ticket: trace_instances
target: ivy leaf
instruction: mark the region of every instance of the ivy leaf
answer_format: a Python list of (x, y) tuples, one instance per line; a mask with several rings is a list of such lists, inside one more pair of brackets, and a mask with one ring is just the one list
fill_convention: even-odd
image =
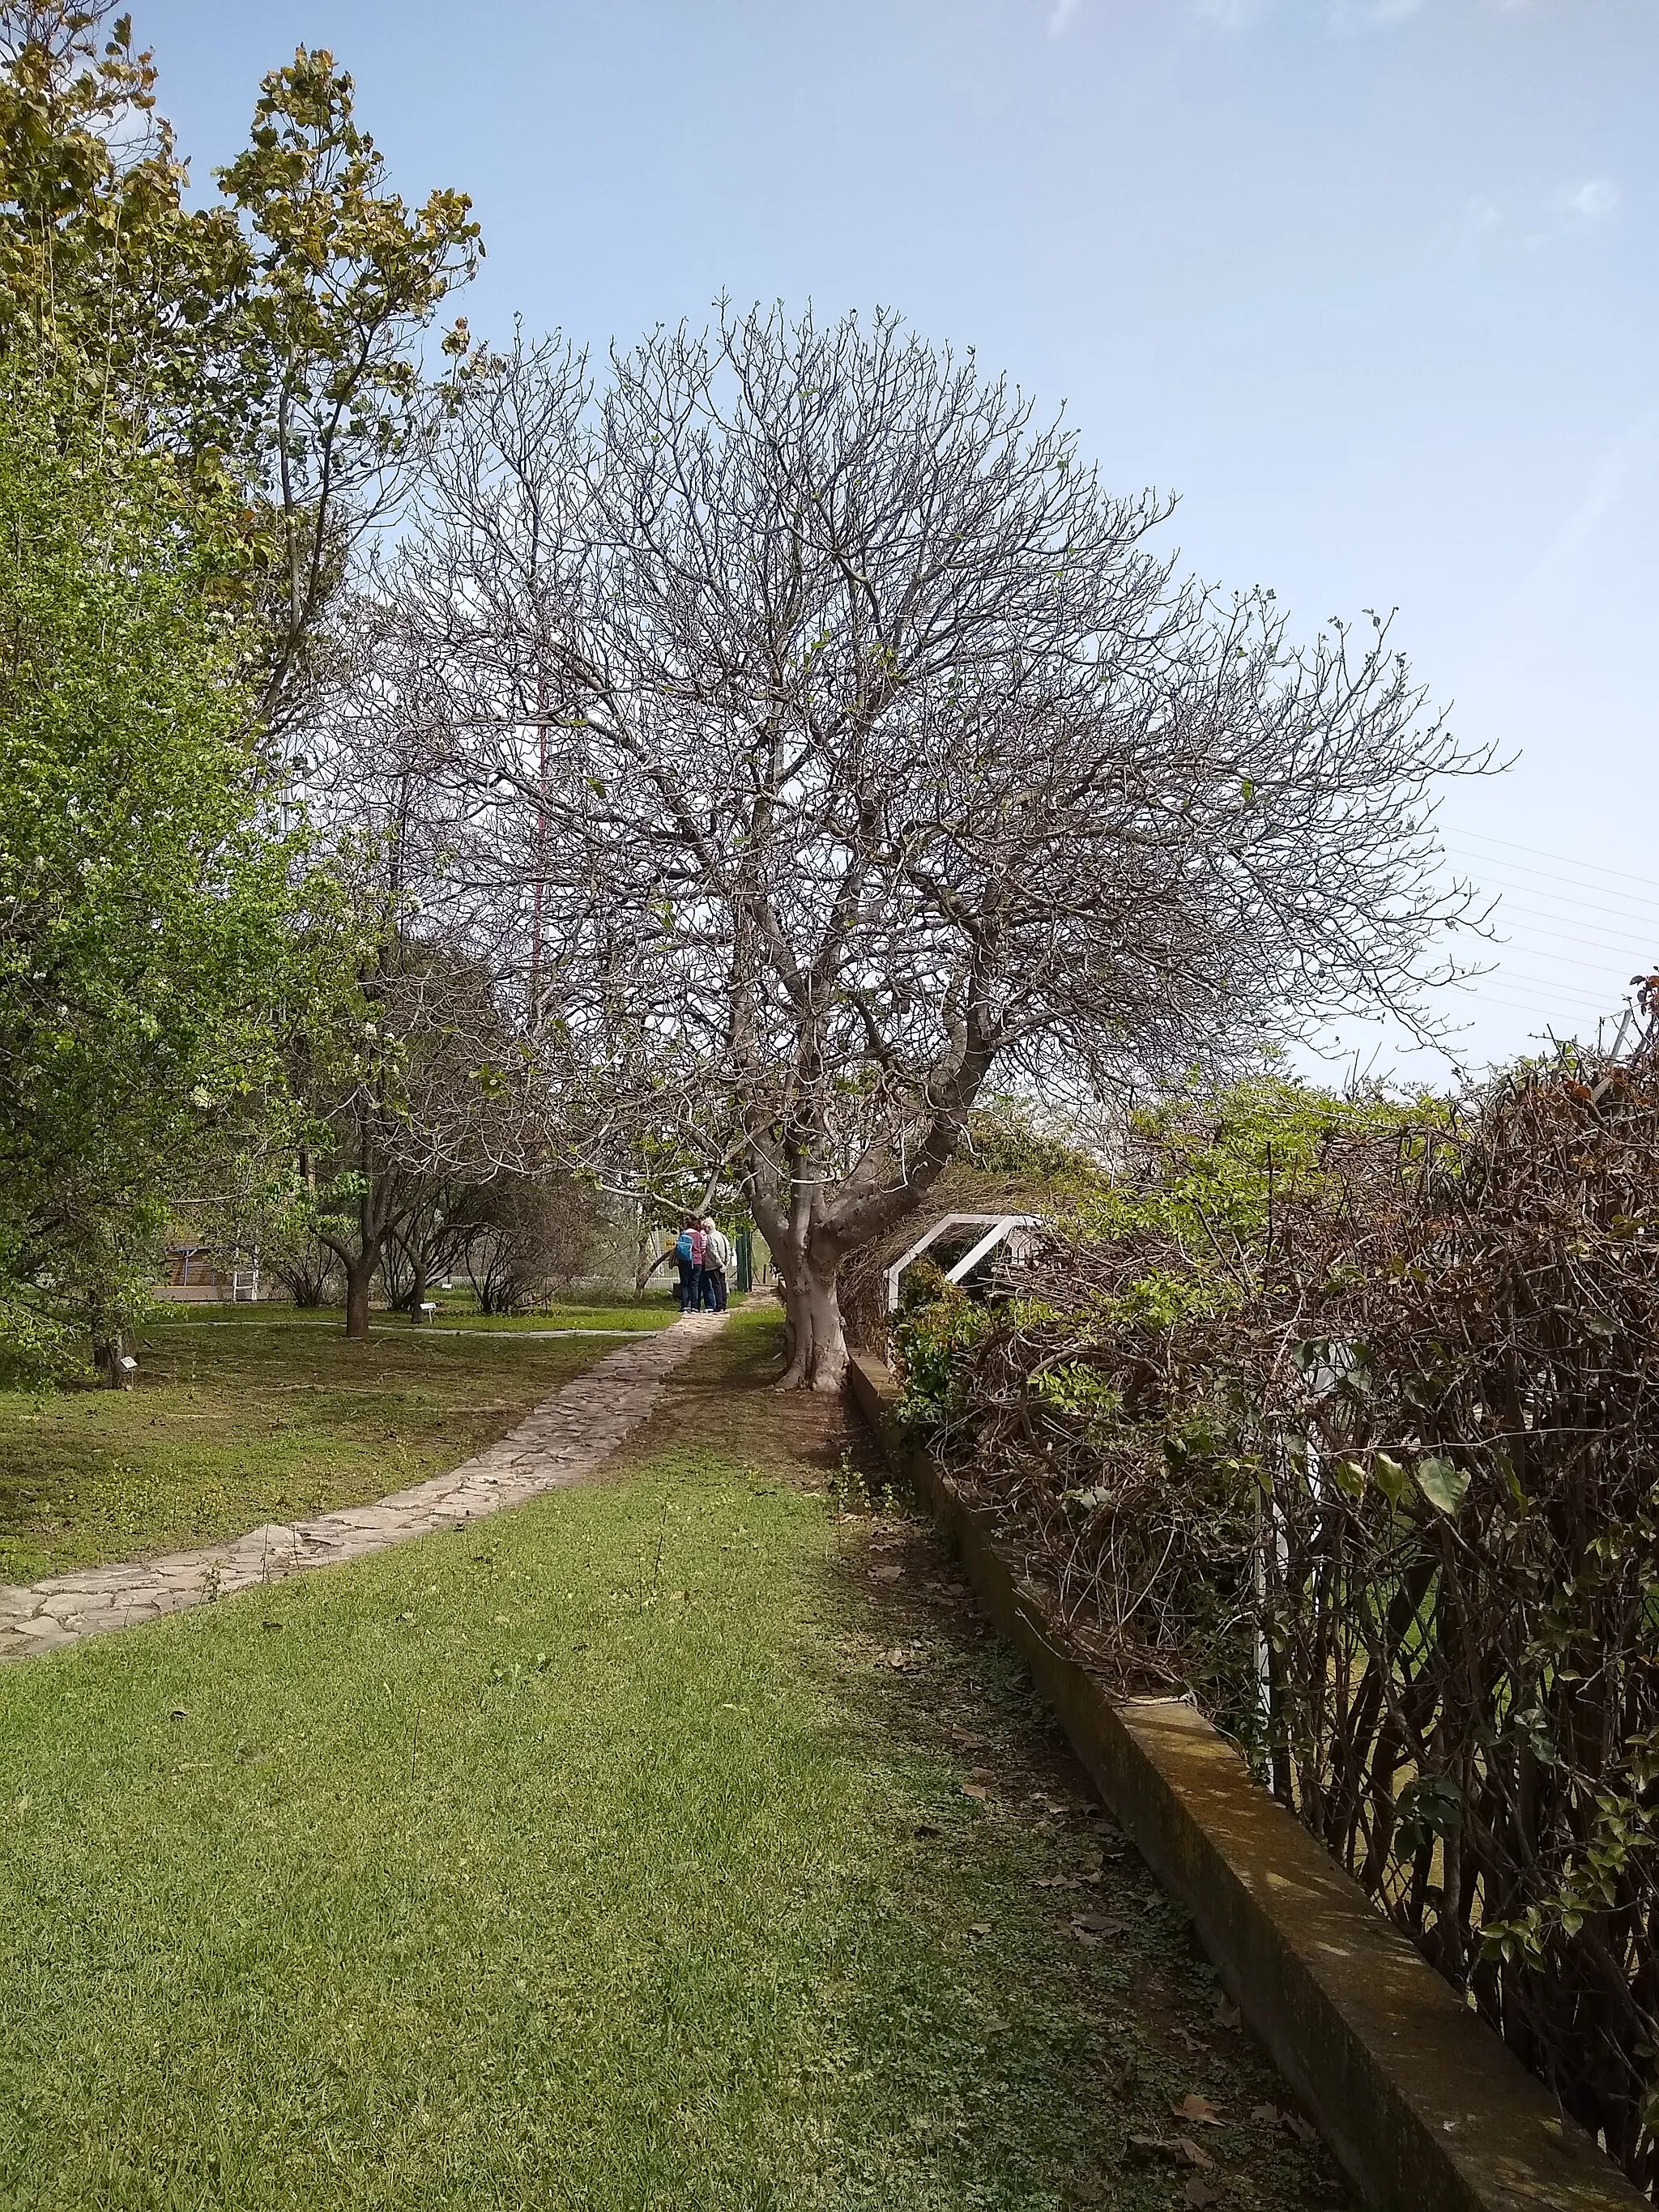
[(1403, 1504), (1409, 1487), (1408, 1479), (1402, 1465), (1387, 1453), (1379, 1452), (1374, 1455), (1372, 1468), (1378, 1486), (1390, 1504), (1397, 1507)]
[(1470, 1481), (1469, 1474), (1443, 1455), (1432, 1455), (1419, 1462), (1416, 1470), (1417, 1483), (1431, 1505), (1449, 1516), (1455, 1514), (1467, 1494)]
[(1334, 1462), (1330, 1470), (1333, 1479), (1339, 1489), (1352, 1498), (1358, 1499), (1363, 1496), (1365, 1486), (1365, 1471), (1363, 1464), (1352, 1457), (1341, 1457)]

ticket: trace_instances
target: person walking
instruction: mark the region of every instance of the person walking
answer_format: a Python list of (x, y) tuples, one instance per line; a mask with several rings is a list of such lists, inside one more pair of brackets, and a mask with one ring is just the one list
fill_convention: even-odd
[(707, 1233), (700, 1221), (693, 1219), (689, 1234), (691, 1278), (690, 1311), (704, 1310), (709, 1302), (706, 1273)]
[(733, 1247), (711, 1217), (704, 1217), (700, 1225), (704, 1236), (702, 1273), (708, 1309), (719, 1312), (726, 1310), (728, 1278), (733, 1258)]
[(693, 1257), (693, 1240), (697, 1224), (687, 1218), (683, 1225), (674, 1247), (674, 1255), (678, 1273), (678, 1300), (681, 1314), (696, 1310), (698, 1291), (697, 1265)]

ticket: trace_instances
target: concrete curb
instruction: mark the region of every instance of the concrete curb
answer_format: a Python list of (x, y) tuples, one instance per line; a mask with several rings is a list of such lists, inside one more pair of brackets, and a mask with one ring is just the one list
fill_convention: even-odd
[(968, 1504), (928, 1454), (904, 1444), (892, 1417), (897, 1387), (886, 1364), (860, 1353), (848, 1371), (851, 1397), (955, 1544), (987, 1613), (1020, 1650), (1103, 1797), (1164, 1884), (1185, 1904), (1229, 1991), (1313, 2116), (1360, 2197), (1376, 2212), (1632, 2212), (1648, 2203), (1581, 2130), (1291, 1815), (1252, 1779), (1241, 1758), (1194, 1709), (1169, 1699), (1113, 1704), (1094, 1675), (1060, 1651), (1039, 1593), (1018, 1582), (993, 1540), (993, 1516)]

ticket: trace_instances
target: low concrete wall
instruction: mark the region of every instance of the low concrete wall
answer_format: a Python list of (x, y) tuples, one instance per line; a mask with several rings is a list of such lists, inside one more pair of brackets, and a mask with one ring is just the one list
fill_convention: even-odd
[(1647, 2202), (1425, 1962), (1309, 1833), (1250, 1777), (1242, 1759), (1194, 1708), (1170, 1699), (1112, 1703), (1093, 1674), (1056, 1649), (1039, 1593), (1019, 1583), (992, 1540), (990, 1516), (968, 1505), (928, 1455), (904, 1447), (890, 1419), (896, 1386), (885, 1364), (860, 1353), (849, 1374), (852, 1397), (952, 1539), (988, 1613), (1020, 1650), (1103, 1799), (1165, 1886), (1182, 1900), (1231, 1995), (1319, 2125), (1359, 2196), (1378, 2212), (1631, 2212)]

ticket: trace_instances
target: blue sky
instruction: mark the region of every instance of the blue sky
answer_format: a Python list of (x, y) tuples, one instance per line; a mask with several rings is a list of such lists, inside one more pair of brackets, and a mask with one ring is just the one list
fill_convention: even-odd
[[(1542, 1029), (1593, 1028), (1638, 967), (1659, 965), (1654, 618), (1659, 592), (1659, 0), (477, 0), (469, 9), (427, 0), (135, 0), (136, 29), (158, 50), (165, 99), (201, 179), (241, 142), (260, 73), (303, 42), (330, 46), (357, 79), (361, 112), (408, 194), (452, 183), (474, 195), (489, 258), (465, 307), (476, 331), (499, 336), (515, 312), (601, 347), (732, 295), (818, 308), (894, 305), (930, 337), (965, 343), (1073, 419), (1113, 481), (1181, 494), (1169, 541), (1206, 578), (1273, 586), (1305, 631), (1331, 614), (1397, 608), (1396, 636), (1462, 735), (1517, 756), (1501, 781), (1449, 794), (1443, 819), (1457, 862), (1504, 899), (1498, 972), (1470, 994), (1462, 1054), (1473, 1066), (1516, 1052)], [(1384, 1040), (1382, 1065), (1430, 1073)]]

